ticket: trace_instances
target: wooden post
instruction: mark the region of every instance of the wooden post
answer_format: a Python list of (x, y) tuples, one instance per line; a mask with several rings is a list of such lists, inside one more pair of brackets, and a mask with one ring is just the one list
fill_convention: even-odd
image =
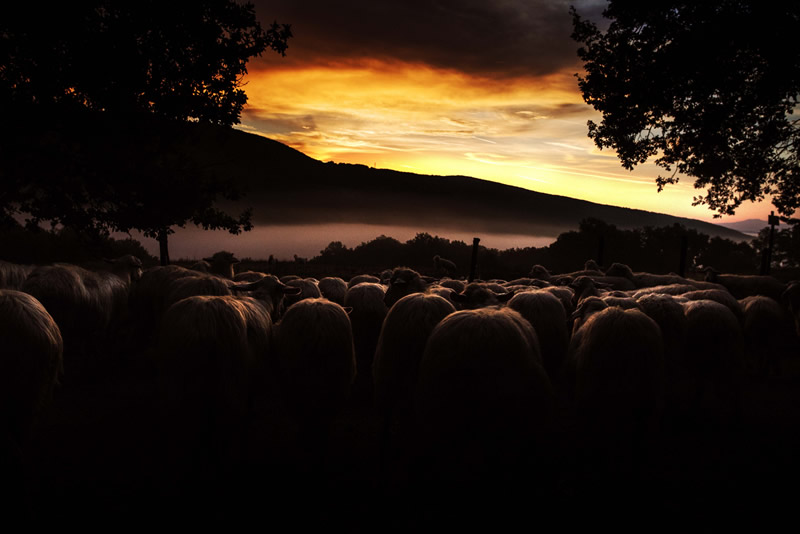
[(170, 264), (168, 249), (168, 232), (165, 228), (159, 231), (157, 239), (159, 243), (160, 255), (160, 263), (163, 267)]
[(473, 245), (471, 261), (470, 272), (468, 280), (469, 283), (473, 282), (475, 275), (477, 267), (477, 259), (478, 249), (480, 238), (475, 237), (473, 240)]
[(770, 230), (768, 246), (765, 256), (762, 263), (762, 275), (770, 275), (772, 253), (774, 240), (774, 232), (775, 226), (779, 224), (779, 217), (775, 215), (773, 210), (768, 218), (768, 222), (770, 226)]

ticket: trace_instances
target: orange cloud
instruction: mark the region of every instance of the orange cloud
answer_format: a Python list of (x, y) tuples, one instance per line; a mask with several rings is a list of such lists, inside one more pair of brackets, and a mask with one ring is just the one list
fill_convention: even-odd
[[(356, 163), (424, 174), (472, 176), (544, 192), (597, 202), (710, 220), (714, 214), (704, 207), (691, 207), (692, 197), (698, 193), (688, 180), (657, 194), (654, 178), (663, 171), (650, 164), (640, 166), (632, 173), (622, 169), (612, 151), (599, 151), (587, 136), (586, 120), (599, 120), (599, 115), (581, 100), (572, 69), (548, 75), (497, 79), (415, 63), (361, 59), (303, 67), (281, 67), (249, 73), (246, 88), (249, 100), (242, 119), (242, 128), (283, 142), (319, 160)], [(741, 208), (736, 219), (762, 216), (763, 207), (750, 205)]]

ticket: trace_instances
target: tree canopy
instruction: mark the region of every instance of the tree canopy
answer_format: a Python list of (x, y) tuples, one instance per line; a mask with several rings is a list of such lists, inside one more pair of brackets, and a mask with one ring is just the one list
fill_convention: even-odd
[(226, 229), (233, 233), (251, 229), (250, 211), (231, 216), (216, 206), (219, 199), (237, 200), (243, 193), (231, 177), (218, 174), (219, 162), (196, 147), (213, 147), (220, 130), (237, 123), (247, 98), (242, 86), (248, 60), (269, 49), (284, 55), (291, 32), (290, 25), (274, 23), (265, 31), (256, 19), (253, 5), (229, 0), (180, 0), (165, 2), (153, 0), (82, 0), (43, 8), (34, 3), (8, 3), (0, 7), (0, 116), (3, 120), (0, 177), (0, 208), (5, 216), (23, 212), (33, 226), (43, 221), (102, 232), (139, 230), (162, 241), (162, 262), (166, 257), (166, 240), (172, 226), (184, 226), (188, 221), (208, 229)]
[(614, 148), (624, 168), (630, 169), (651, 159), (668, 173), (655, 179), (659, 192), (667, 185), (677, 183), (681, 175), (693, 178), (695, 187), (706, 191), (694, 197), (694, 205), (705, 204), (719, 215), (732, 215), (743, 201), (759, 201), (769, 195), (781, 215), (790, 216), (800, 205), (800, 124), (794, 114), (800, 92), (800, 49), (796, 45), (797, 29), (800, 25), (800, 4), (793, 2), (760, 2), (752, 0), (727, 0), (712, 2), (661, 0), (646, 2), (611, 0), (602, 15), (611, 21), (605, 31), (573, 10), (573, 39), (582, 44), (577, 54), (584, 63), (585, 74), (578, 77), (584, 99), (603, 115), (599, 124), (589, 120), (589, 136), (599, 148)]
[(72, 105), (93, 110), (120, 113), (150, 112), (169, 119), (198, 121), (227, 125), (237, 124), (247, 98), (242, 87), (247, 61), (269, 48), (284, 55), (291, 35), (290, 25), (274, 23), (265, 31), (256, 19), (253, 4), (240, 4), (233, 0), (80, 0), (49, 5), (45, 10), (37, 3), (10, 2), (0, 9), (0, 98), (4, 105), (47, 104)]

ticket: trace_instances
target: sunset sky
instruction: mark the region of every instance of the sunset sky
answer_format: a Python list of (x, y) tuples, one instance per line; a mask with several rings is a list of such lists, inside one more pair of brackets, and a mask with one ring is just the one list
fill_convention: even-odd
[(599, 151), (587, 136), (587, 119), (601, 120), (599, 114), (582, 101), (575, 75), (581, 71), (568, 10), (573, 3), (582, 16), (600, 22), (605, 2), (592, 1), (512, 0), (487, 1), (465, 0), (366, 0), (335, 2), (312, 0), (255, 1), (257, 16), (265, 27), (275, 20), (293, 25), (286, 58), (270, 52), (250, 61), (245, 89), (249, 99), (238, 128), (283, 142), (318, 160), (353, 163), (425, 174), (470, 176), (601, 203), (684, 216), (721, 223), (751, 218), (766, 219), (770, 204), (743, 204), (735, 217), (713, 220), (709, 208), (690, 206), (696, 191), (688, 178), (658, 194), (654, 180), (661, 170), (651, 163), (627, 172), (612, 151)]

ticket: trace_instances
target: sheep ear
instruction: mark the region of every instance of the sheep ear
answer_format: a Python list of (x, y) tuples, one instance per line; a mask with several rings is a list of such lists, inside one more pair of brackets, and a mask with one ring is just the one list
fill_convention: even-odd
[(343, 308), (345, 312), (349, 315), (352, 313), (353, 309), (353, 307), (349, 306), (344, 306)]
[(420, 276), (421, 279), (428, 284), (430, 284), (436, 281), (436, 279), (428, 276)]
[(260, 280), (255, 282), (249, 282), (230, 284), (229, 289), (236, 291), (252, 291), (258, 288)]
[[(800, 284), (793, 282), (788, 284), (787, 289), (782, 293), (781, 298), (782, 302), (786, 308), (793, 312), (796, 311), (793, 305), (800, 303), (800, 298), (797, 298), (793, 303), (793, 291), (795, 286)], [(798, 295), (800, 295), (800, 291), (797, 291)]]
[(515, 292), (511, 291), (513, 292), (502, 293), (500, 294), (496, 294), (496, 297), (499, 302), (506, 302), (512, 298), (514, 296)]
[(408, 283), (408, 281), (404, 279), (398, 279), (391, 282), (391, 285), (404, 285)]
[(301, 288), (292, 286), (285, 286), (281, 289), (284, 295), (297, 295), (301, 293)]

